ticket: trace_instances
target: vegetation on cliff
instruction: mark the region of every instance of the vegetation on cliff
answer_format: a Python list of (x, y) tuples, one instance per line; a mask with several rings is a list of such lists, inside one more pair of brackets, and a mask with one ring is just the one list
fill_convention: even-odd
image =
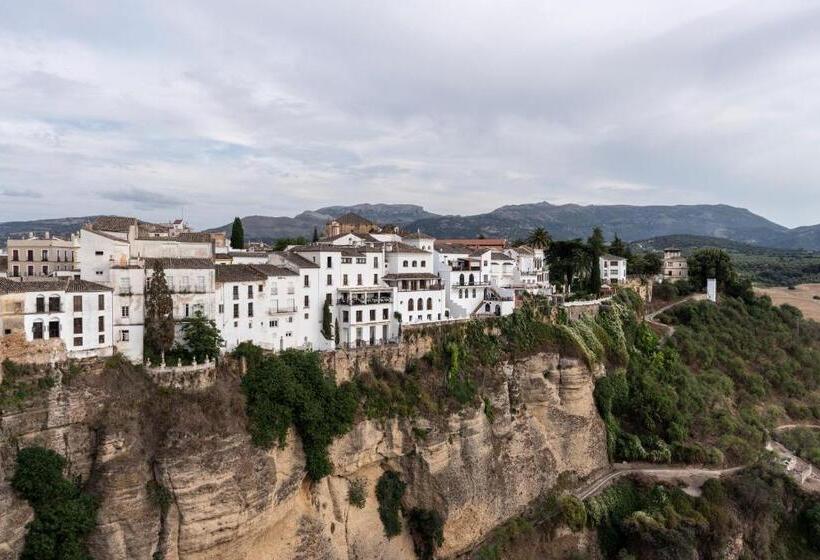
[(406, 490), (406, 486), (397, 472), (388, 470), (381, 475), (376, 486), (376, 495), (378, 503), (378, 513), (383, 526), (385, 535), (389, 538), (400, 534), (402, 529), (400, 517), (401, 505), (401, 500)]
[(820, 429), (814, 429), (806, 427), (800, 427), (778, 432), (775, 433), (775, 439), (798, 456), (810, 462), (816, 466), (820, 466)]
[(63, 473), (66, 466), (65, 459), (53, 451), (40, 447), (32, 447), (19, 450), (14, 476), (10, 485), (27, 501), (34, 511), (34, 519), (28, 524), (25, 543), (20, 558), (24, 560), (91, 560), (85, 541), (96, 525), (97, 500), (92, 496), (84, 492), (77, 482), (66, 479)]
[(242, 378), (241, 385), (245, 395), (249, 431), (254, 444), (264, 448), (269, 448), (276, 444), (284, 446), (288, 429), (293, 425), (301, 439), (306, 457), (306, 469), (312, 480), (319, 480), (333, 471), (326, 450), (334, 439), (346, 433), (351, 427), (358, 404), (354, 387), (348, 383), (337, 386), (335, 382), (323, 369), (317, 353), (292, 350), (287, 350), (275, 355), (254, 356), (250, 359), (248, 373)]

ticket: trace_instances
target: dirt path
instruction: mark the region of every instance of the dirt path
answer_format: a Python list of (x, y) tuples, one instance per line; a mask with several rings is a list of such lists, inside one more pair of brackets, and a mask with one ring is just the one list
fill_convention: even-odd
[(697, 301), (706, 299), (706, 294), (693, 294), (663, 307), (647, 315), (645, 319), (647, 322), (658, 327), (664, 331), (664, 338), (669, 338), (674, 334), (675, 330), (674, 326), (663, 323), (656, 320), (656, 317), (666, 311), (684, 303), (691, 301)]

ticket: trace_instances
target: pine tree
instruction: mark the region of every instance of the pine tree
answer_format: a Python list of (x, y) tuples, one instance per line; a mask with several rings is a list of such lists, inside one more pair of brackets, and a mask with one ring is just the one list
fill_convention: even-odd
[(182, 328), (186, 347), (197, 360), (202, 360), (206, 358), (215, 358), (219, 353), (223, 341), (221, 334), (214, 321), (205, 317), (201, 311), (196, 311), (194, 317), (184, 323)]
[(242, 222), (239, 217), (235, 217), (232, 227), (231, 238), (231, 247), (234, 249), (244, 249), (245, 246), (244, 241), (244, 231)]
[(158, 355), (171, 349), (174, 338), (173, 302), (161, 262), (157, 261), (153, 268), (153, 275), (148, 284), (145, 295), (145, 328), (144, 345), (150, 354)]

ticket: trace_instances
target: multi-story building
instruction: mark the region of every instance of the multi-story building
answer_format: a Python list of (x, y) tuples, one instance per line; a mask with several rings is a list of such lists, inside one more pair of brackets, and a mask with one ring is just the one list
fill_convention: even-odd
[(675, 280), (688, 278), (688, 261), (682, 254), (681, 250), (677, 248), (665, 248), (664, 252), (662, 274), (665, 279), (671, 279)]
[[(395, 289), (394, 312), (399, 313), (403, 324), (415, 324), (441, 321), (449, 318), (446, 302), (446, 295), (442, 281), (434, 272), (435, 266), (435, 257), (433, 252), (405, 243), (386, 244), (386, 254), (387, 272), (383, 278), (386, 284)], [(433, 241), (430, 237), (425, 243), (432, 247)], [(418, 237), (410, 240), (418, 243), (423, 239)]]
[(327, 223), (324, 228), (324, 237), (329, 238), (348, 233), (368, 234), (372, 231), (378, 231), (379, 228), (377, 224), (354, 213), (347, 213)]
[(112, 330), (112, 289), (92, 282), (67, 278), (65, 279), (37, 280), (18, 282), (7, 279), (0, 279), (0, 331), (4, 335), (10, 335), (16, 332), (23, 333), (27, 341), (33, 342), (51, 339), (60, 339), (69, 358), (80, 358), (109, 356), (113, 353)]
[(599, 263), (602, 283), (605, 285), (625, 283), (627, 275), (627, 258), (609, 254), (604, 254), (599, 257)]
[(31, 236), (24, 239), (7, 239), (8, 260), (6, 269), (9, 277), (26, 280), (47, 278), (60, 271), (72, 276), (75, 272), (79, 274), (75, 260), (75, 255), (77, 248), (77, 239), (64, 240), (46, 233), (41, 236)]

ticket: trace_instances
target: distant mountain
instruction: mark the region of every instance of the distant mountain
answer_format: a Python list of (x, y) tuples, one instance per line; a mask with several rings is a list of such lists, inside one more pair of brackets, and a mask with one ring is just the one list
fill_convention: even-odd
[(540, 203), (505, 206), (488, 213), (470, 216), (450, 216), (418, 220), (408, 225), (410, 229), (418, 228), (434, 236), (447, 238), (470, 237), (481, 234), (487, 237), (503, 237), (508, 238), (525, 237), (534, 227), (545, 227), (555, 239), (586, 238), (595, 226), (601, 226), (606, 237), (611, 239), (615, 234), (628, 241), (673, 234), (690, 234), (732, 239), (753, 244), (772, 244), (772, 240), (779, 241), (789, 233), (788, 229), (744, 209), (723, 205), (632, 206), (624, 205), (598, 206), (594, 205), (584, 206), (574, 204), (558, 205)]
[(87, 223), (92, 222), (100, 216), (87, 216), (83, 217), (74, 217), (51, 219), (24, 221), (5, 222), (0, 224), (0, 246), (5, 245), (5, 240), (11, 237), (23, 236), (32, 233), (38, 233), (49, 232), (53, 235), (61, 237), (66, 237), (80, 230), (83, 225)]
[[(315, 227), (321, 233), (325, 224), (329, 221), (348, 212), (353, 212), (378, 224), (390, 224), (403, 225), (418, 219), (434, 217), (438, 215), (425, 211), (421, 206), (406, 204), (360, 204), (351, 206), (334, 206), (322, 208), (314, 211), (306, 211), (294, 217), (283, 217), (249, 216), (242, 219), (246, 240), (269, 240), (287, 237), (296, 237), (301, 236), (310, 239)], [(230, 235), (232, 223), (230, 223), (207, 231), (223, 231)]]
[(666, 248), (672, 247), (681, 249), (685, 255), (695, 249), (704, 248), (717, 248), (725, 250), (731, 253), (739, 253), (747, 255), (774, 256), (802, 256), (810, 254), (801, 249), (791, 249), (767, 247), (745, 243), (723, 238), (682, 234), (661, 236), (631, 242), (630, 246), (634, 249), (645, 251), (662, 251)]

